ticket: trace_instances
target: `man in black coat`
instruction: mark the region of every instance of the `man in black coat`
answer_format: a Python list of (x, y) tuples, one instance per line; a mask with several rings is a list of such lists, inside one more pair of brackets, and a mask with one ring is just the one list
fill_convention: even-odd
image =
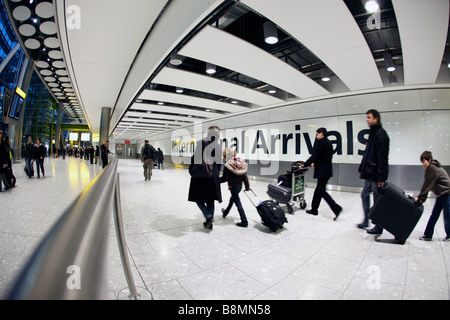
[(326, 185), (328, 181), (332, 176), (332, 164), (333, 148), (327, 137), (327, 130), (324, 128), (319, 128), (316, 132), (316, 138), (312, 154), (308, 160), (304, 163), (304, 167), (314, 166), (314, 176), (317, 180), (317, 185), (312, 200), (311, 209), (306, 211), (309, 214), (317, 215), (319, 206), (322, 198), (326, 201), (336, 216), (334, 219), (335, 221), (343, 209), (338, 205), (326, 191)]
[[(357, 226), (360, 228), (366, 228), (368, 225), (370, 205), (370, 193), (373, 193), (374, 202), (378, 199), (379, 193), (379, 189), (383, 187), (388, 178), (389, 170), (388, 160), (389, 152), (389, 146), (390, 140), (386, 132), (382, 127), (379, 111), (371, 109), (366, 112), (367, 118), (366, 116), (367, 123), (370, 128), (370, 132), (365, 151), (359, 168), (360, 178), (365, 180), (364, 186), (361, 195), (364, 213), (364, 219), (362, 223)], [(372, 229), (366, 231), (370, 234), (380, 234), (383, 232), (383, 228), (377, 225)]]
[(109, 141), (106, 141), (105, 143), (101, 145), (101, 153), (102, 165), (104, 169), (108, 163), (108, 154), (110, 153), (109, 148)]
[(207, 137), (197, 142), (195, 152), (191, 159), (191, 166), (195, 164), (201, 164), (202, 160), (208, 163), (212, 164), (212, 175), (209, 177), (191, 177), (188, 197), (188, 201), (196, 202), (197, 205), (202, 212), (206, 220), (203, 224), (205, 228), (212, 229), (213, 225), (214, 212), (215, 208), (214, 201), (222, 202), (220, 183), (219, 177), (222, 161), (222, 150), (219, 142), (220, 128), (216, 126), (212, 126), (208, 128)]

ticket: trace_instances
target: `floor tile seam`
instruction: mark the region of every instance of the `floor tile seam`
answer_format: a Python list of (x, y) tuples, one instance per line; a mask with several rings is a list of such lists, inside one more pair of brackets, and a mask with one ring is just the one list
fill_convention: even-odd
[[(142, 275), (135, 260), (131, 251), (128, 245), (125, 243), (127, 254), (130, 258), (129, 260), (131, 259), (133, 266), (130, 263), (130, 269), (134, 266), (138, 274), (141, 281), (145, 287), (145, 288), (152, 296), (153, 298), (153, 293), (151, 292), (142, 276)], [(119, 258), (121, 258), (122, 268), (124, 263), (122, 257)], [(133, 276), (133, 281), (135, 286), (136, 286), (137, 288), (136, 283)], [(124, 272), (124, 276), (126, 279), (125, 270)], [(128, 281), (127, 283), (127, 287), (130, 289), (128, 286)], [(132, 275), (132, 270), (128, 270), (131, 272)]]
[[(349, 282), (347, 286), (343, 292), (343, 294), (340, 299), (341, 300), (349, 288), (351, 284), (355, 279), (356, 278), (358, 278), (357, 274), (364, 262), (370, 249), (375, 241), (375, 239), (372, 239), (369, 246), (367, 248), (363, 258), (361, 260), (358, 267), (353, 275), (352, 279)], [(404, 285), (403, 283), (403, 287), (404, 289)]]
[[(319, 252), (321, 251), (324, 246), (329, 242), (324, 242), (314, 253), (310, 255), (310, 257), (301, 263), (298, 267), (294, 269), (284, 277), (264, 291), (268, 290), (282, 281), (286, 278), (291, 275), (309, 283), (311, 283), (327, 289), (337, 291), (335, 292), (340, 292), (340, 291), (333, 288), (331, 288), (321, 285), (323, 284), (316, 283), (307, 279), (305, 279), (299, 276), (294, 274), (295, 272), (311, 259)], [(342, 291), (341, 295), (342, 297), (343, 293)], [(318, 239), (313, 239), (316, 240)]]
[[(344, 295), (344, 294), (350, 285), (361, 266), (373, 242), (373, 240), (366, 250), (364, 257), (359, 264), (359, 265), (352, 277), (352, 280), (350, 280), (346, 288), (342, 291), (341, 297), (338, 299), (341, 300)], [(337, 237), (338, 233), (335, 233), (333, 236), (328, 239), (328, 241), (324, 241), (324, 244), (317, 250), (315, 254), (311, 255), (309, 259), (306, 260), (308, 261), (313, 257), (318, 254), (318, 252), (322, 251), (322, 249), (336, 237)], [(342, 259), (348, 260), (354, 262), (358, 262), (351, 259), (349, 259), (333, 255), (332, 256)], [(335, 290), (337, 289), (333, 288), (326, 287), (326, 288), (337, 291), (337, 292), (341, 292), (340, 290)], [(345, 226), (346, 228), (346, 224), (342, 224), (344, 225), (338, 230), (342, 230)], [(307, 280), (298, 276), (296, 276), (303, 280)], [(314, 284), (319, 285), (321, 285), (320, 284), (313, 282)], [(331, 254), (324, 253), (322, 254), (329, 255)]]
[[(233, 265), (228, 262), (226, 262), (220, 265), (216, 265), (210, 268), (208, 268), (204, 270), (199, 267), (200, 271), (192, 273), (191, 274), (178, 277), (171, 280), (175, 280), (180, 283), (180, 284), (187, 293), (192, 297), (192, 296), (181, 284), (179, 280), (182, 279), (190, 277), (196, 275), (198, 275), (204, 272), (210, 271), (214, 269), (228, 265), (228, 268), (234, 268), (238, 271), (247, 276), (258, 283), (259, 284), (265, 287), (269, 287), (266, 284), (262, 283), (258, 280), (249, 275), (245, 272)], [(261, 293), (257, 293), (255, 297), (251, 298), (248, 298), (248, 300), (251, 300)], [(168, 281), (163, 281), (159, 283), (167, 282)], [(194, 297), (193, 300), (195, 300)]]
[[(449, 295), (450, 297), (450, 275), (449, 270), (450, 266), (448, 265), (447, 260), (445, 257), (444, 247), (446, 246), (442, 245), (445, 243), (443, 241), (440, 245), (441, 250), (444, 261), (446, 272), (447, 283)], [(448, 259), (449, 261), (450, 264), (450, 259)]]
[[(193, 260), (192, 259), (192, 258), (182, 249), (187, 247), (188, 246), (184, 246), (179, 248), (182, 253), (197, 266), (200, 270), (205, 271), (212, 270), (210, 269), (216, 268), (223, 265), (228, 264), (232, 261), (242, 258), (242, 256), (240, 257), (233, 258), (221, 264), (215, 265), (209, 268), (204, 269)], [(249, 254), (248, 253), (243, 251), (240, 249), (227, 242), (220, 237), (216, 239), (218, 239), (225, 242), (228, 245), (232, 247), (236, 250), (237, 250), (245, 256)], [(206, 239), (195, 243), (200, 246), (202, 243), (207, 243), (211, 240), (210, 239)]]

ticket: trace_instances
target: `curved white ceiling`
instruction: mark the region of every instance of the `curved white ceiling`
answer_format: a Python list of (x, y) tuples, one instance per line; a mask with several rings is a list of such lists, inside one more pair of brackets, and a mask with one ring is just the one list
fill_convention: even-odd
[[(61, 50), (67, 63), (69, 76), (84, 108), (87, 117), (94, 130), (100, 126), (101, 107), (112, 107), (111, 126), (117, 133), (127, 131), (120, 137), (128, 139), (134, 137), (133, 130), (140, 132), (153, 123), (159, 127), (150, 132), (158, 132), (171, 126), (161, 126), (161, 121), (193, 121), (192, 117), (214, 118), (226, 113), (232, 113), (284, 103), (280, 98), (254, 89), (212, 77), (163, 65), (171, 52), (179, 46), (178, 53), (186, 57), (214, 64), (273, 86), (293, 95), (298, 99), (329, 96), (328, 86), (313, 80), (306, 74), (264, 50), (213, 25), (204, 25), (186, 42), (180, 42), (225, 1), (211, 0), (190, 2), (170, 1), (155, 0), (135, 0), (126, 2), (117, 0), (66, 0), (64, 10), (73, 5), (79, 6), (81, 14), (81, 29), (67, 29), (64, 11), (58, 10), (58, 25), (63, 42)], [(386, 71), (379, 68), (359, 26), (344, 1), (328, 0), (243, 0), (239, 1), (276, 24), (286, 33), (297, 40), (328, 67), (350, 91), (380, 89), (386, 81)], [(435, 83), (446, 44), (449, 16), (449, 2), (440, 0), (392, 0), (401, 38), (405, 85)], [(154, 85), (177, 87), (195, 91), (198, 95), (155, 90)], [(223, 97), (220, 101), (214, 100), (209, 95)], [(238, 104), (229, 104), (230, 99), (239, 100)], [(23, 28), (23, 32), (32, 33), (31, 28)], [(165, 102), (164, 106), (156, 105), (157, 101)], [(206, 112), (204, 108), (209, 108), (214, 112)]]

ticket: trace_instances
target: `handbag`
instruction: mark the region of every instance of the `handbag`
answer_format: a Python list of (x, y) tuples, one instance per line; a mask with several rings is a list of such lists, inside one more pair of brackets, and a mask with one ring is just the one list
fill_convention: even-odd
[(189, 172), (192, 178), (207, 178), (212, 176), (213, 166), (213, 164), (208, 164), (204, 161), (203, 160), (201, 164), (196, 164), (192, 163), (189, 167)]

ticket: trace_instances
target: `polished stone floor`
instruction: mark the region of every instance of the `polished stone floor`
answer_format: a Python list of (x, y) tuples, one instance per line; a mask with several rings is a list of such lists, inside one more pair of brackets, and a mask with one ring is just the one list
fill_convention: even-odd
[[(361, 201), (358, 193), (330, 191), (331, 196), (345, 209), (338, 220), (333, 222), (334, 215), (325, 203), (321, 205), (318, 216), (310, 216), (300, 209), (293, 214), (287, 214), (288, 222), (283, 229), (273, 234), (260, 223), (259, 214), (242, 192), (241, 199), (249, 221), (248, 229), (235, 226), (240, 218), (234, 207), (225, 220), (220, 213), (230, 197), (226, 185), (222, 184), (223, 204), (217, 204), (213, 230), (204, 229), (202, 213), (194, 203), (188, 202), (189, 176), (185, 169), (174, 167), (153, 171), (152, 181), (144, 181), (141, 162), (137, 160), (119, 160), (119, 168), (124, 226), (135, 282), (143, 299), (168, 300), (185, 300), (214, 299), (227, 300), (262, 299), (266, 300), (321, 299), (407, 300), (416, 299), (448, 300), (450, 276), (450, 242), (443, 242), (444, 233), (442, 218), (437, 223), (434, 242), (419, 241), (432, 209), (434, 198), (426, 202), (423, 216), (405, 245), (392, 244), (393, 236), (386, 231), (378, 239), (355, 227), (362, 219)], [(81, 159), (50, 159), (46, 158), (46, 178), (28, 180), (23, 171), (23, 164), (14, 164), (18, 187), (0, 194), (0, 297), (4, 297), (14, 281), (14, 277), (32, 252), (36, 244), (64, 210), (101, 169), (100, 165), (92, 165)], [(108, 290), (107, 295), (110, 299), (126, 299), (128, 295), (115, 235), (115, 230), (111, 219), (109, 246)], [(267, 182), (251, 181), (251, 187), (262, 199), (266, 199)], [(311, 201), (313, 189), (306, 188), (306, 200)]]

